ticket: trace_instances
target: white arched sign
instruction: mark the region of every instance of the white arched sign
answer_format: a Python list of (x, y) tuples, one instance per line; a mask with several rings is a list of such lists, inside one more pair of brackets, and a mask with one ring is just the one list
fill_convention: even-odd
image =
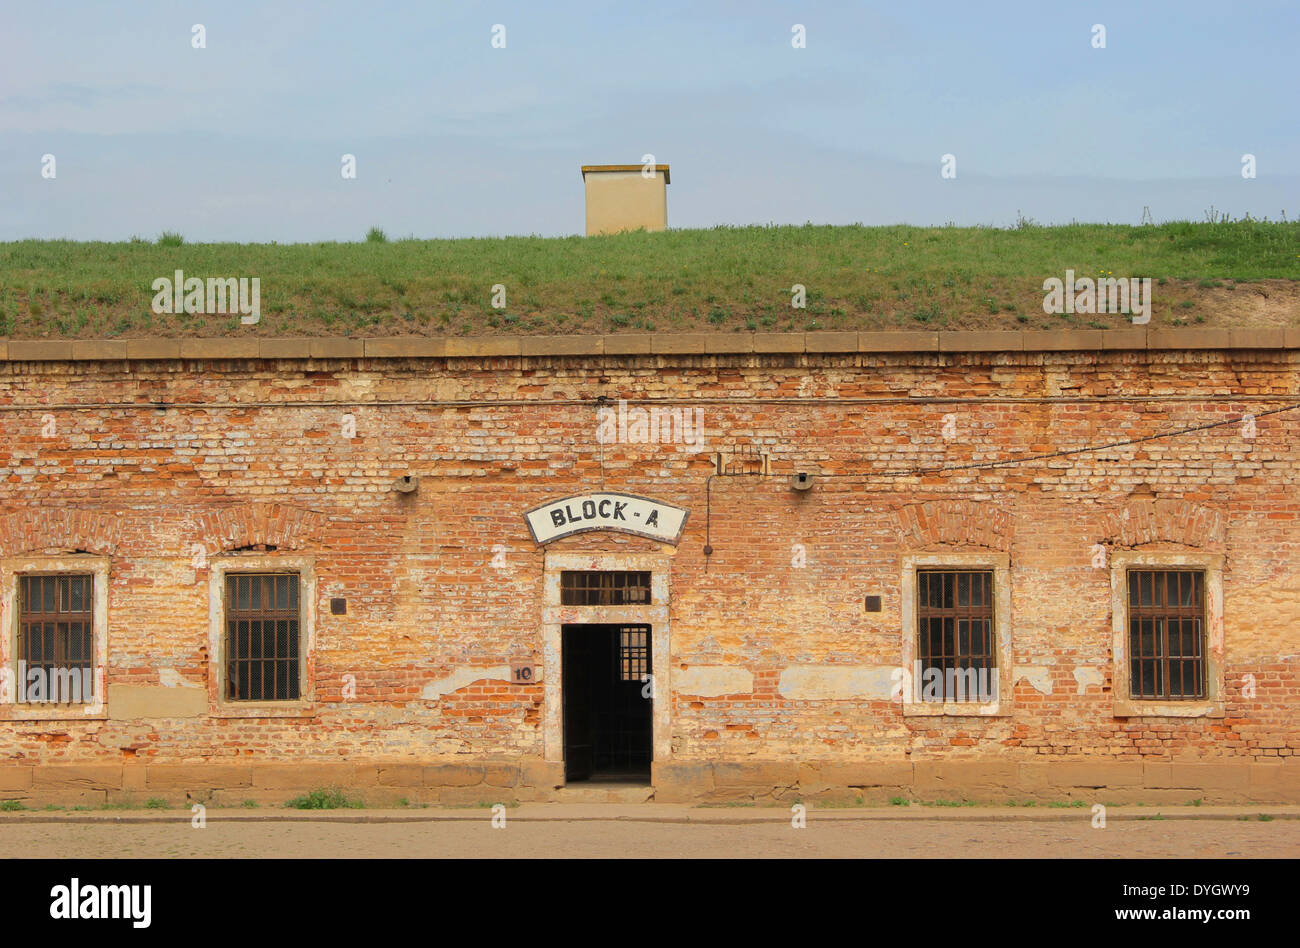
[(524, 514), (533, 539), (540, 544), (545, 544), (566, 536), (596, 530), (624, 532), (672, 544), (677, 544), (689, 513), (686, 509), (647, 498), (623, 493), (599, 492), (572, 496), (552, 501), (531, 509)]

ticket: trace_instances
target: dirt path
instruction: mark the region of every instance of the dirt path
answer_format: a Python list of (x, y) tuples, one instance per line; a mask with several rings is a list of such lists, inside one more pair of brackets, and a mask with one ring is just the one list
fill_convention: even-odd
[(1110, 819), (1105, 829), (1094, 829), (1085, 813), (1071, 819), (913, 818), (808, 813), (806, 829), (793, 829), (789, 814), (777, 809), (743, 814), (693, 810), (684, 818), (649, 814), (639, 817), (584, 806), (581, 811), (539, 816), (543, 808), (530, 806), (528, 814), (506, 811), (504, 828), (493, 828), (491, 812), (460, 811), (428, 817), (403, 816), (408, 822), (345, 823), (331, 818), (310, 822), (222, 819), (220, 811), (211, 811), (205, 828), (192, 828), (188, 812), (165, 822), (43, 822), (0, 820), (0, 857), (109, 858), (245, 858), (267, 856), (298, 858), (411, 857), (478, 858), (505, 857), (791, 858), (1006, 857), (1075, 858), (1229, 857), (1272, 858), (1300, 856), (1300, 819)]

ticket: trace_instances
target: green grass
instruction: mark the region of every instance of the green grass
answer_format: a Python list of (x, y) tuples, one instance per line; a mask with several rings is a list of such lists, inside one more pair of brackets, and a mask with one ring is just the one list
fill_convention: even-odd
[[(1042, 313), (1043, 279), (1066, 274), (1152, 277), (1158, 284), (1153, 322), (1193, 299), (1212, 325), (1250, 326), (1231, 306), (1253, 280), (1300, 281), (1300, 223), (1240, 222), (1214, 224), (1185, 222), (1143, 227), (1111, 225), (1027, 226), (1014, 229), (832, 226), (715, 228), (591, 237), (436, 240), (390, 239), (376, 226), (359, 242), (303, 244), (195, 244), (165, 233), (155, 242), (20, 241), (0, 243), (0, 320), (14, 338), (254, 334), (275, 336), (498, 333), (539, 334), (623, 331), (802, 331), (806, 329), (1078, 328), (1131, 326), (1124, 315), (1049, 315)], [(237, 314), (151, 314), (151, 282), (180, 268), (190, 277), (259, 277), (263, 319), (255, 326), (241, 326)], [(1289, 289), (1261, 300), (1281, 314), (1270, 325), (1300, 322), (1295, 294)], [(492, 285), (507, 286), (508, 308), (491, 309)], [(806, 308), (791, 308), (791, 286), (807, 286)]]
[(26, 810), (27, 808), (20, 800), (4, 800), (0, 802), (0, 811), (15, 811)]
[(134, 798), (128, 796), (116, 800), (106, 801), (97, 808), (103, 810), (132, 810), (140, 808), (141, 804)]
[(816, 801), (812, 806), (819, 809), (850, 808), (862, 807), (866, 804), (863, 796), (859, 794), (851, 799), (847, 798), (830, 798)]
[(288, 808), (307, 810), (316, 810), (349, 808), (358, 809), (363, 808), (363, 803), (349, 798), (339, 789), (318, 789), (287, 801), (284, 805)]

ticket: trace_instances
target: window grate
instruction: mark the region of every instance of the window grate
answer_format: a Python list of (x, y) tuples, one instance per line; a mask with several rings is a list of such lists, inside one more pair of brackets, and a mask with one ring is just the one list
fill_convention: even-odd
[(996, 696), (996, 659), (994, 639), (993, 571), (922, 570), (918, 572), (919, 665), (921, 673), (915, 685), (926, 701), (992, 701)]
[(623, 681), (640, 681), (649, 674), (649, 657), (648, 628), (644, 626), (619, 627), (619, 675)]
[(226, 627), (227, 701), (261, 701), (294, 700), (300, 696), (299, 579), (298, 574), (263, 574), (237, 573), (226, 576)]
[(649, 604), (651, 591), (650, 571), (588, 571), (562, 571), (561, 576), (561, 604), (566, 605), (601, 605), (608, 606)]
[(19, 624), (17, 650), (19, 669), (17, 694), (20, 701), (78, 704), (90, 703), (94, 698), (94, 690), (93, 575), (60, 574), (19, 576)]
[(1159, 700), (1192, 700), (1205, 698), (1204, 573), (1191, 570), (1129, 570), (1130, 690), (1132, 698)]

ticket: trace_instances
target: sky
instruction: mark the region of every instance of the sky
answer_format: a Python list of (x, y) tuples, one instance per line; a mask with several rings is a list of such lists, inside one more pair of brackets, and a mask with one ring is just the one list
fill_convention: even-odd
[[(178, 230), (189, 242), (354, 241), (375, 225), (394, 238), (581, 234), (584, 224), (583, 164), (669, 164), (669, 227), (821, 223), (1011, 226), (1016, 220), (1139, 223), (1147, 207), (1155, 220), (1204, 220), (1207, 210), (1274, 219), (1300, 217), (1300, 1), (1034, 2), (567, 2), (246, 2), (238, 0), (39, 4), (0, 0), (0, 239), (116, 240)], [(356, 178), (341, 175), (345, 153), (356, 156)], [(954, 155), (956, 177), (941, 176), (943, 155)], [(1246, 154), (1254, 156), (1255, 178), (1242, 177)], [(795, 24), (804, 26), (805, 46), (796, 48)]]

